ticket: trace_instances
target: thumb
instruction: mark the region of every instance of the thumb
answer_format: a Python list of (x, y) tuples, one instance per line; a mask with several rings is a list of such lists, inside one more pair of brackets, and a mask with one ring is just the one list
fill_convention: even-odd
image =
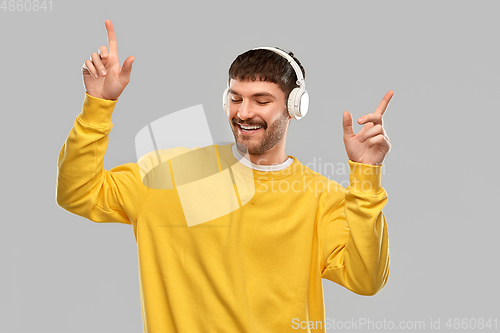
[(132, 68), (132, 63), (133, 63), (135, 59), (133, 56), (129, 56), (124, 62), (122, 68), (120, 72), (120, 77), (127, 81), (127, 83), (130, 79), (130, 76)]
[(354, 136), (352, 125), (352, 117), (350, 113), (346, 111), (343, 114), (343, 127), (344, 137), (344, 141), (346, 141), (352, 137)]

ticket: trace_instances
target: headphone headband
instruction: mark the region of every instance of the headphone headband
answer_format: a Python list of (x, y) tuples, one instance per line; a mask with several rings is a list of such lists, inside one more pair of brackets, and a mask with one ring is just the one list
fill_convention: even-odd
[(289, 54), (277, 48), (273, 47), (259, 47), (257, 48), (252, 49), (254, 50), (263, 49), (267, 50), (272, 51), (282, 56), (287, 59), (290, 64), (293, 68), (296, 74), (297, 78), (296, 84), (300, 86), (301, 88), (305, 88), (305, 80), (302, 72), (299, 65), (297, 63)]

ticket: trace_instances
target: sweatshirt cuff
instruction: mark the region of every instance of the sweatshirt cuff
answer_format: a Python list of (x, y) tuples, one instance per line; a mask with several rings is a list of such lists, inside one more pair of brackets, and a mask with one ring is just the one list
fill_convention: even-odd
[(115, 107), (117, 100), (107, 100), (91, 96), (85, 92), (85, 96), (83, 104), (82, 111), (79, 116), (82, 121), (90, 125), (102, 128), (107, 128), (112, 126), (111, 117), (113, 111)]
[(349, 190), (353, 192), (361, 193), (366, 194), (376, 194), (380, 193), (383, 189), (381, 185), (382, 165), (371, 165), (360, 163), (354, 162), (349, 159), (350, 173), (350, 181)]

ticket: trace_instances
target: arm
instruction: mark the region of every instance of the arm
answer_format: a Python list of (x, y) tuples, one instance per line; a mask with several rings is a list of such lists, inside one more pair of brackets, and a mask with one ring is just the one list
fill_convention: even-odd
[(96, 98), (86, 94), (82, 111), (76, 118), (72, 129), (60, 152), (58, 162), (56, 197), (58, 205), (68, 211), (96, 222), (120, 222), (129, 224), (137, 219), (141, 208), (147, 196), (148, 190), (143, 184), (137, 163), (129, 163), (114, 168), (109, 171), (103, 169), (103, 162), (108, 143), (108, 135), (112, 128), (111, 117), (116, 101), (107, 100)]
[(344, 193), (344, 199), (339, 202), (329, 217), (320, 237), (322, 256), (322, 277), (329, 279), (357, 293), (364, 295), (373, 295), (383, 288), (387, 281), (389, 273), (389, 253), (388, 236), (386, 220), (382, 210), (387, 201), (387, 194), (381, 186), (382, 164), (391, 148), (388, 137), (383, 126), (382, 118), (394, 94), (394, 91), (388, 91), (374, 113), (368, 114), (358, 119), (358, 124), (365, 124), (358, 133), (354, 134), (352, 127), (352, 118), (349, 112), (344, 112), (343, 119), (344, 142), (349, 159), (350, 173), (350, 184)]
[(339, 284), (356, 293), (363, 295), (373, 295), (380, 291), (387, 282), (390, 266), (388, 235), (386, 220), (382, 210), (387, 201), (387, 193), (381, 186), (381, 166), (375, 166), (357, 163), (349, 161), (350, 171), (350, 184), (344, 194), (344, 199), (340, 201), (329, 216), (323, 231), (320, 235), (320, 239), (322, 259), (322, 278), (328, 279)]
[(82, 67), (83, 81), (86, 93), (82, 111), (75, 120), (74, 126), (62, 148), (59, 155), (57, 179), (57, 203), (64, 209), (97, 222), (115, 222), (130, 223), (136, 219), (140, 213), (140, 208), (145, 200), (148, 191), (142, 184), (142, 178), (139, 174), (138, 165), (131, 163), (120, 166), (108, 171), (103, 169), (103, 161), (108, 142), (108, 135), (112, 127), (111, 116), (118, 98), (130, 80), (130, 75), (133, 57), (127, 57), (121, 69), (118, 56), (115, 32), (110, 20), (104, 21), (108, 32), (109, 52), (106, 46), (101, 46), (98, 53), (91, 54), (92, 61), (87, 60)]

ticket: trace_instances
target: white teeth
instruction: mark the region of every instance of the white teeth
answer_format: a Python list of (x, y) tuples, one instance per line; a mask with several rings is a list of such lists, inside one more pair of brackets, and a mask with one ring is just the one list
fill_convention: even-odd
[(250, 130), (257, 129), (261, 128), (263, 126), (244, 126), (240, 124), (240, 127), (246, 130)]

